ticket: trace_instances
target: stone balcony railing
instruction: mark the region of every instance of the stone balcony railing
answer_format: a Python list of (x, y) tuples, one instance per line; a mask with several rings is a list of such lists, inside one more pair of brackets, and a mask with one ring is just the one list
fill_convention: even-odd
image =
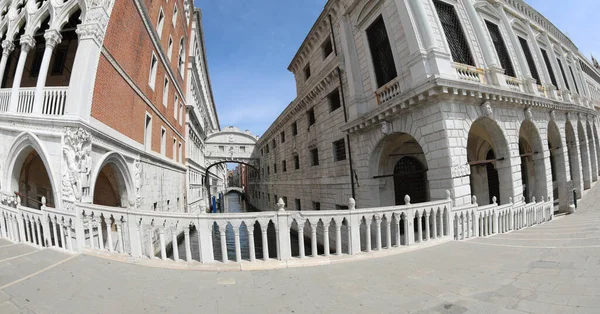
[(460, 80), (464, 80), (479, 83), (485, 83), (485, 73), (483, 69), (478, 68), (471, 66), (459, 63), (453, 62), (452, 66), (456, 71), (457, 76)]
[[(316, 211), (286, 211), (284, 202), (280, 199), (277, 211), (225, 214), (145, 212), (88, 204), (63, 203), (59, 208), (50, 208), (43, 205), (40, 210), (22, 207), (18, 198), (4, 196), (0, 207), (0, 236), (15, 242), (21, 242), (40, 247), (56, 247), (69, 252), (90, 252), (119, 255), (137, 260), (160, 260), (175, 262), (227, 265), (236, 269), (251, 269), (255, 263), (269, 262), (269, 268), (328, 263), (335, 259), (378, 256), (392, 254), (411, 248), (474, 237), (480, 237), (507, 232), (545, 222), (553, 218), (553, 200), (528, 203), (522, 201), (500, 205), (477, 206), (475, 198), (473, 204), (455, 208), (451, 199), (415, 204), (410, 204), (410, 198), (406, 196), (407, 205), (374, 208), (356, 209), (351, 198), (348, 210)], [(235, 253), (228, 252), (228, 243), (233, 243)], [(180, 256), (178, 248), (182, 243), (184, 248)], [(294, 235), (298, 236), (296, 241), (291, 241)], [(262, 248), (256, 247), (257, 242)]]
[(35, 87), (25, 88), (20, 88), (18, 92), (18, 98), (14, 105), (11, 101), (11, 95), (12, 89), (0, 89), (0, 113), (4, 112), (31, 115), (29, 114), (44, 115), (63, 115), (65, 114), (68, 86), (60, 87), (45, 87), (42, 92), (41, 96), (40, 107), (39, 109), (36, 108), (35, 99)]
[(396, 76), (396, 78), (379, 88), (376, 92), (377, 103), (380, 105), (385, 103), (392, 99), (397, 95), (401, 94), (400, 82), (400, 78)]

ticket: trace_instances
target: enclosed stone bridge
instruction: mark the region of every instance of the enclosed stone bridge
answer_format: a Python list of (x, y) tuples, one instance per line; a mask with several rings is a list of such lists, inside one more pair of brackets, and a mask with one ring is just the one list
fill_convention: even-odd
[(245, 190), (244, 188), (236, 187), (228, 187), (225, 192), (225, 194), (231, 193), (232, 192), (236, 192), (241, 194), (245, 194)]
[(207, 138), (206, 143), (206, 151), (207, 169), (215, 165), (225, 163), (240, 163), (255, 167), (258, 163), (258, 156), (255, 155), (254, 150), (259, 137), (254, 135), (249, 130), (243, 131), (236, 127), (230, 126), (218, 132), (210, 134)]

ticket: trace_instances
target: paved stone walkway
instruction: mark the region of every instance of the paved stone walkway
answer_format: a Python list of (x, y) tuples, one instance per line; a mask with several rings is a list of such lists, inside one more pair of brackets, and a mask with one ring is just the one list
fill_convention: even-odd
[(600, 313), (600, 185), (596, 185), (580, 204), (580, 210), (574, 215), (558, 217), (552, 222), (508, 234), (461, 242), (453, 242), (390, 257), (323, 266), (262, 271), (230, 272), (208, 272), (153, 268), (117, 262), (86, 255), (71, 256), (51, 250), (37, 250), (28, 246), (0, 240), (0, 313), (302, 313), (545, 313)]

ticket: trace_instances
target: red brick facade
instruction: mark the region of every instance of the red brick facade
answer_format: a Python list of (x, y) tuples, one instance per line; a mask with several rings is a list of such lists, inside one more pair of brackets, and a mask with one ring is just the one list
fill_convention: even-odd
[[(155, 30), (161, 8), (164, 15), (160, 49), (153, 44), (150, 33), (144, 24), (143, 12), (139, 11), (134, 1), (115, 1), (104, 41), (104, 48), (117, 64), (113, 65), (105, 55), (101, 56), (98, 68), (91, 113), (94, 118), (134, 140), (144, 144), (145, 120), (146, 112), (152, 116), (152, 151), (161, 152), (161, 127), (166, 129), (166, 157), (178, 160), (173, 154), (173, 138), (183, 145), (181, 152), (185, 153), (185, 121), (180, 121), (174, 116), (175, 96), (178, 100), (177, 107), (185, 101), (185, 90), (186, 78), (181, 76), (177, 66), (180, 47), (180, 39), (184, 38), (184, 47), (185, 61), (183, 75), (187, 75), (187, 55), (191, 28), (188, 23), (192, 20), (185, 17), (183, 0), (145, 0), (149, 26)], [(152, 52), (158, 60), (154, 89), (149, 84)], [(149, 106), (119, 71), (123, 71), (131, 80), (135, 86), (154, 106)], [(165, 76), (169, 82), (167, 107), (163, 106), (163, 93)], [(173, 37), (173, 44), (171, 60), (167, 58), (169, 36)], [(176, 24), (173, 26), (173, 15), (175, 4), (178, 10)], [(168, 74), (166, 67), (171, 67), (173, 76)], [(163, 63), (161, 56), (162, 53), (167, 63)], [(180, 91), (175, 86), (174, 81), (179, 85)], [(185, 119), (185, 112), (180, 115)]]

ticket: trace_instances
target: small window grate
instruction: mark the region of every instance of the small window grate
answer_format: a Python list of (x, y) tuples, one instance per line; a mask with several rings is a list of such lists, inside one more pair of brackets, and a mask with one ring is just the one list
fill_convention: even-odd
[(558, 87), (558, 86), (554, 72), (550, 62), (550, 60), (547, 53), (544, 49), (540, 49), (546, 66), (548, 70), (550, 76), (551, 82), (554, 85), (552, 86)]
[(558, 64), (567, 90), (570, 90), (570, 87), (568, 82), (567, 77), (564, 70), (561, 60), (558, 58), (557, 57), (557, 62)]
[(319, 149), (315, 148), (310, 151), (311, 157), (312, 166), (318, 166), (319, 164), (319, 155), (318, 150)]
[(292, 123), (292, 135), (295, 136), (298, 134), (297, 122), (293, 122), (295, 123)]
[(311, 108), (307, 113), (308, 123), (309, 127), (315, 124), (316, 120), (315, 115), (314, 108)]
[(346, 152), (345, 141), (346, 140), (343, 139), (333, 142), (334, 157), (334, 161), (339, 161), (346, 160)]
[(485, 21), (493, 44), (497, 53), (499, 59), (502, 67), (505, 71), (505, 75), (515, 77), (515, 73), (508, 51), (504, 41), (501, 34), (499, 27), (495, 24), (489, 21)]
[(378, 88), (382, 86), (394, 79), (397, 75), (395, 64), (393, 59), (393, 55), (384, 22), (382, 17), (380, 16), (372, 23), (366, 31), (370, 49), (375, 74)]
[(330, 107), (330, 112), (334, 111), (340, 108), (341, 106), (341, 101), (340, 96), (339, 89), (336, 89), (327, 96)]
[(531, 76), (535, 79), (537, 84), (540, 84), (541, 82), (539, 78), (539, 74), (535, 65), (531, 51), (527, 41), (523, 38), (519, 37), (520, 44), (526, 59), (529, 68), (531, 73)]
[(295, 168), (296, 170), (300, 169), (300, 164), (299, 157), (298, 155), (294, 155), (294, 162)]
[(434, 4), (443, 29), (448, 42), (453, 60), (458, 63), (475, 66), (475, 64), (467, 41), (465, 36), (458, 16), (455, 10), (454, 6), (438, 0), (434, 0)]

